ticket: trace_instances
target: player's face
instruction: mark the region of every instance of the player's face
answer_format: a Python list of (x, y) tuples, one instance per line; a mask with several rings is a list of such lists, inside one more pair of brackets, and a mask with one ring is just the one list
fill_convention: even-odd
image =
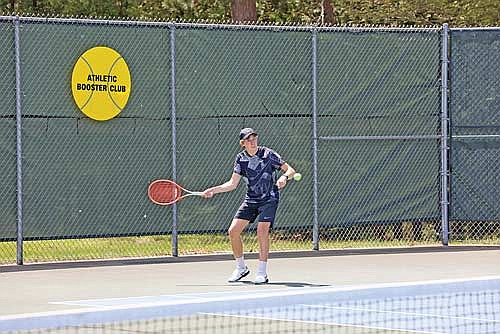
[(258, 147), (258, 136), (256, 135), (252, 135), (247, 138), (248, 139), (243, 140), (243, 145), (245, 149), (246, 149), (248, 153), (253, 154), (257, 151)]

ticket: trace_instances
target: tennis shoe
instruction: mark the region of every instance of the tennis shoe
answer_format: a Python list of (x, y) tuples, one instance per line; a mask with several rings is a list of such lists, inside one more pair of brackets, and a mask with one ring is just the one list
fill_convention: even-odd
[(265, 284), (269, 282), (268, 277), (266, 274), (262, 274), (258, 273), (255, 278), (254, 283), (255, 284)]
[(246, 268), (237, 268), (233, 271), (232, 275), (228, 278), (228, 282), (236, 282), (245, 277), (250, 273), (248, 267), (244, 267)]

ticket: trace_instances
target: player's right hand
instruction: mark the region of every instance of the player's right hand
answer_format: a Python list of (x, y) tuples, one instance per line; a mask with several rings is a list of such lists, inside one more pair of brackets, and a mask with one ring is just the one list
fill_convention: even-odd
[(206, 198), (210, 198), (213, 197), (214, 193), (211, 189), (208, 189), (204, 191), (203, 190), (202, 197)]

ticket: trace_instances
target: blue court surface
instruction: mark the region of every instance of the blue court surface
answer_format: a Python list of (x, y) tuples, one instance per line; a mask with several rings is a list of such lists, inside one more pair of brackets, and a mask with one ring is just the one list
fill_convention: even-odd
[[(49, 326), (78, 326), (98, 322), (143, 321), (147, 319), (160, 319), (163, 327), (168, 319), (185, 319), (182, 326), (187, 326), (186, 333), (211, 331), (225, 333), (228, 328), (237, 328), (243, 331), (230, 330), (234, 333), (248, 333), (253, 332), (242, 329), (260, 327), (262, 331), (271, 333), (286, 330), (302, 333), (305, 327), (307, 331), (322, 333), (500, 333), (500, 276), (469, 279), (363, 285), (339, 287), (326, 287), (233, 292), (178, 294), (122, 298), (57, 301), (52, 303), (81, 308), (63, 312), (48, 312), (8, 318), (0, 317), (0, 329), (29, 329)], [(147, 333), (163, 333), (164, 331), (148, 331), (154, 322), (135, 326)]]

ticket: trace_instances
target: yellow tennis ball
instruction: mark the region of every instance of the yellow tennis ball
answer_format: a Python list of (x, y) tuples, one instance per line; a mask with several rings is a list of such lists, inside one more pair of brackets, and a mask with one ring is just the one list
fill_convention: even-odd
[(296, 181), (300, 181), (302, 179), (302, 175), (299, 173), (295, 173), (293, 177), (294, 180)]
[(78, 59), (73, 69), (72, 78), (72, 91), (74, 100), (79, 109), (86, 115), (92, 119), (101, 121), (108, 120), (118, 115), (125, 107), (128, 101), (131, 89), (131, 80), (129, 68), (122, 56), (116, 51), (108, 47), (102, 46), (98, 46), (90, 49), (83, 53)]

